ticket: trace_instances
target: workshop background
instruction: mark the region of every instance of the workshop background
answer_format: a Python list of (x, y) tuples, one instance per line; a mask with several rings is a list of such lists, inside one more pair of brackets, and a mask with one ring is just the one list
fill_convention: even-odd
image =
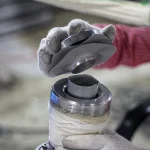
[[(65, 75), (54, 78), (45, 77), (38, 69), (37, 65), (36, 54), (41, 39), (46, 36), (48, 31), (52, 28), (58, 26), (65, 26), (70, 21), (75, 18), (80, 18), (91, 23), (97, 23), (126, 24), (134, 26), (150, 26), (150, 8), (148, 0), (130, 1), (117, 0), (113, 1), (105, 0), (67, 0), (63, 1), (59, 0), (42, 0), (40, 2), (29, 0), (1, 0), (0, 3), (0, 150), (33, 150), (40, 144), (48, 140), (48, 103), (51, 87), (55, 81), (65, 76)], [(101, 70), (91, 69), (86, 72), (92, 75), (105, 85), (112, 91), (113, 97), (110, 121), (109, 120), (108, 127), (112, 129), (116, 129), (126, 113), (128, 111), (137, 105), (144, 102), (146, 99), (150, 99), (150, 63), (145, 63), (135, 68), (131, 68), (126, 66), (120, 66), (112, 70), (103, 69)], [(132, 140), (134, 145), (144, 148), (150, 148), (150, 117), (148, 117), (136, 132)]]

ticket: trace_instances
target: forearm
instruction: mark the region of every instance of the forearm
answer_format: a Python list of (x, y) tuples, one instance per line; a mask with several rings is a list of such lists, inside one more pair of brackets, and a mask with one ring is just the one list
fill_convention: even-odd
[[(150, 27), (145, 27), (141, 28), (135, 27), (131, 27), (123, 25), (115, 25), (117, 33), (116, 37), (113, 43), (117, 48), (117, 52), (105, 63), (101, 65), (96, 67), (97, 68), (113, 68), (119, 65), (125, 65), (129, 66), (134, 67), (143, 63), (150, 62)], [(104, 25), (95, 25), (98, 27), (102, 27), (106, 25)]]

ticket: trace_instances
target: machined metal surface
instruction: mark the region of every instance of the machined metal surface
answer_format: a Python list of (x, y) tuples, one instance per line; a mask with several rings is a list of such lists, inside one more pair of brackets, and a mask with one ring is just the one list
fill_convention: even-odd
[(68, 79), (68, 81), (67, 92), (71, 95), (77, 98), (89, 99), (94, 98), (96, 97), (98, 90), (99, 84), (98, 80), (97, 80), (93, 77), (89, 75), (87, 75), (81, 74), (83, 75), (74, 76), (70, 76)]
[(94, 30), (85, 30), (87, 31), (82, 31), (74, 35), (70, 36), (61, 42), (61, 48), (63, 48), (75, 45), (80, 44), (91, 36), (92, 36), (93, 33), (94, 35)]
[(95, 58), (97, 57), (88, 57), (84, 59), (79, 61), (72, 67), (71, 72), (74, 74), (80, 73), (92, 67), (96, 62)]
[[(87, 37), (89, 37), (81, 40), (81, 33), (76, 34), (74, 38), (74, 36), (69, 37), (69, 38), (64, 40), (68, 41), (67, 44), (63, 44), (66, 46), (62, 46), (62, 48), (57, 54), (53, 56), (51, 64), (49, 70), (49, 75), (52, 77), (54, 77), (62, 74), (71, 73), (75, 74), (80, 73), (92, 67), (103, 63), (106, 61), (115, 53), (116, 49), (112, 44), (112, 41), (107, 37), (95, 31), (93, 31), (94, 33), (92, 34), (91, 32)], [(86, 34), (86, 32), (90, 32), (92, 31), (82, 31), (82, 35)], [(91, 36), (88, 36), (90, 35), (91, 33)]]
[(99, 84), (96, 97), (92, 98), (79, 98), (71, 95), (67, 92), (68, 82), (68, 78), (67, 78), (59, 80), (55, 83), (52, 89), (50, 99), (50, 103), (66, 110), (72, 113), (77, 113), (87, 115), (98, 116), (103, 115), (107, 113), (109, 113), (112, 96), (111, 97), (111, 92), (103, 85), (99, 83)]

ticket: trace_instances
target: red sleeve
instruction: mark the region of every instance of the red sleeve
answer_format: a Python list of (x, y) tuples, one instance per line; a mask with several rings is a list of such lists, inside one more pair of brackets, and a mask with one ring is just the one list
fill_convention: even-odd
[[(121, 65), (125, 65), (129, 66), (134, 67), (143, 63), (150, 62), (150, 27), (131, 27), (123, 25), (115, 25), (117, 34), (115, 39), (113, 43), (113, 45), (117, 47), (117, 52), (107, 61), (103, 64), (96, 67), (97, 68), (113, 68), (121, 64)], [(98, 27), (103, 27), (107, 25), (94, 25)]]

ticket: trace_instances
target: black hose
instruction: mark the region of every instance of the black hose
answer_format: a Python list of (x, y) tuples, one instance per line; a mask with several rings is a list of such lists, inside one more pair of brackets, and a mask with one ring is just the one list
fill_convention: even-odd
[(150, 99), (147, 100), (143, 103), (139, 105), (135, 108), (128, 112), (127, 113), (124, 118), (123, 120), (117, 129), (116, 132), (122, 136), (129, 140), (131, 140), (132, 137), (136, 130), (141, 124), (150, 114)]

